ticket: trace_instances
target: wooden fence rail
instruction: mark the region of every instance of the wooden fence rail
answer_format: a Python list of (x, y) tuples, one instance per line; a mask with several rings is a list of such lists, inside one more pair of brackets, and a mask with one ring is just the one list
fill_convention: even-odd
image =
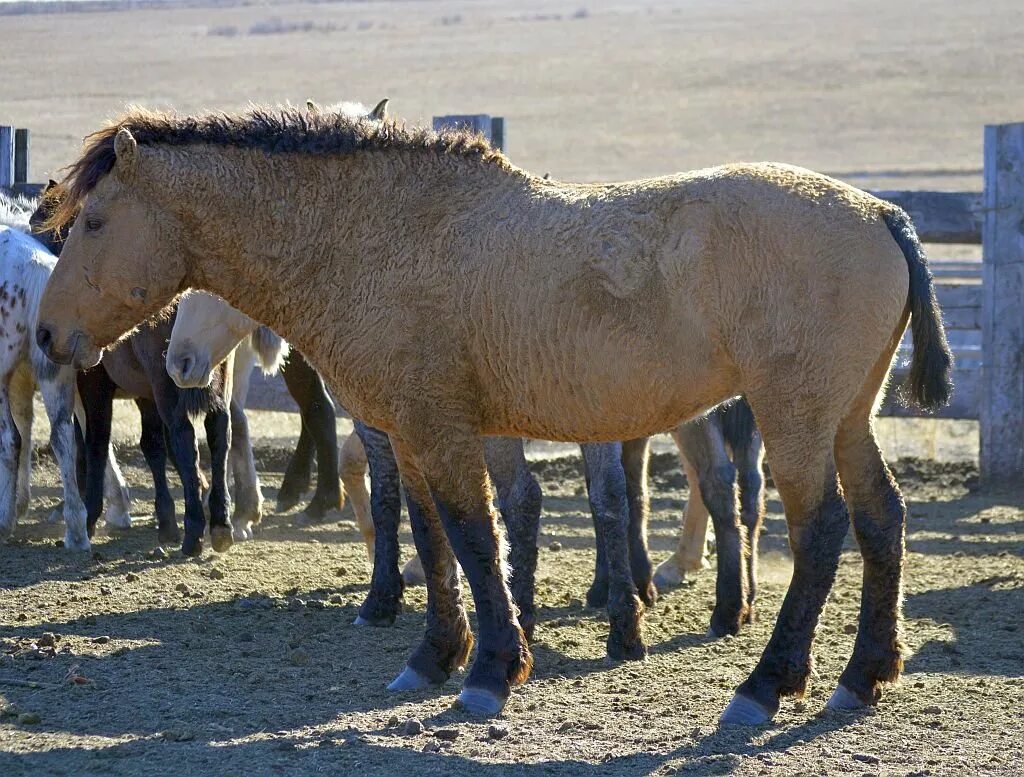
[[(978, 419), (980, 436), (980, 467), (983, 483), (993, 485), (1024, 479), (1024, 123), (985, 127), (983, 192), (956, 192), (879, 190), (872, 193), (905, 209), (911, 216), (922, 242), (933, 244), (982, 244), (982, 262), (934, 259), (930, 262), (949, 337), (956, 358), (954, 398), (950, 406), (935, 414), (940, 418)], [(38, 194), (43, 186), (28, 182), (29, 133), (0, 125), (0, 186), (28, 194)], [(252, 408), (293, 411), (297, 409), (280, 379), (268, 379), (257, 373), (252, 381), (248, 404)], [(486, 136), (497, 148), (506, 148), (505, 119), (484, 114), (435, 116), (434, 129), (455, 125), (468, 126)], [(906, 379), (912, 348), (908, 335), (900, 347), (889, 392), (881, 409), (882, 414), (904, 416), (918, 414), (896, 402), (897, 392)]]

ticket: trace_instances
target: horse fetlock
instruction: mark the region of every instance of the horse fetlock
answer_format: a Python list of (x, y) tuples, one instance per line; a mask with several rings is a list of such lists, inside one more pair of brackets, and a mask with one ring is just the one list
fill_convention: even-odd
[(360, 608), (356, 623), (360, 625), (367, 625), (379, 627), (391, 626), (396, 620), (402, 609), (402, 591), (382, 593), (371, 589)]
[(709, 637), (720, 638), (727, 636), (734, 636), (738, 634), (741, 628), (742, 624), (750, 622), (749, 617), (752, 608), (745, 604), (738, 606), (718, 601), (713, 609), (709, 633)]
[(172, 518), (168, 519), (164, 519), (158, 516), (157, 518), (158, 532), (158, 540), (161, 545), (177, 545), (181, 540), (181, 533), (176, 521)]
[(197, 536), (187, 532), (182, 542), (181, 549), (182, 554), (187, 557), (197, 557), (201, 555), (203, 550), (203, 537), (201, 534)]
[(588, 607), (598, 609), (604, 608), (608, 604), (609, 584), (607, 576), (598, 574), (593, 581), (586, 594), (586, 602)]
[(429, 631), (408, 661), (408, 666), (427, 678), (434, 684), (444, 683), (455, 671), (466, 667), (474, 642), (467, 620), (463, 625), (450, 629), (433, 628)]
[[(70, 550), (75, 550), (88, 551), (91, 547), (89, 536), (85, 529), (85, 525), (74, 530), (70, 524), (66, 528), (64, 538), (64, 548)], [(2, 529), (0, 529), (0, 535), (2, 535)]]
[(619, 600), (611, 602), (608, 609), (610, 629), (607, 644), (607, 654), (609, 659), (616, 661), (645, 659), (647, 655), (647, 648), (642, 636), (644, 607), (637, 595), (630, 595)]

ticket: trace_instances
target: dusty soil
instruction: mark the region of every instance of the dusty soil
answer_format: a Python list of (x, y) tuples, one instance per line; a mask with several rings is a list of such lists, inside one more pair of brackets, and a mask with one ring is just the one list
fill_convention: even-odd
[[(851, 544), (844, 553), (837, 584), (824, 613), (816, 645), (817, 673), (806, 700), (785, 702), (773, 725), (751, 730), (717, 727), (716, 720), (734, 688), (756, 663), (784, 594), (790, 566), (777, 494), (770, 492), (760, 599), (762, 621), (732, 640), (712, 641), (705, 637), (714, 588), (713, 569), (663, 596), (646, 621), (651, 657), (643, 664), (610, 665), (605, 659), (606, 618), (582, 605), (595, 557), (578, 462), (570, 457), (535, 461), (545, 491), (535, 674), (513, 697), (499, 723), (509, 734), (496, 740), (485, 723), (450, 708), (461, 678), (429, 693), (392, 695), (384, 689), (421, 633), (424, 590), (407, 590), (405, 611), (393, 628), (377, 629), (351, 625), (369, 580), (365, 554), (348, 509), (328, 526), (296, 528), (293, 515), (269, 515), (258, 541), (194, 561), (154, 557), (155, 527), (145, 518), (128, 533), (98, 538), (92, 555), (75, 555), (54, 546), (63, 531), (43, 519), (58, 497), (54, 462), (43, 454), (38, 463), (33, 514), (0, 554), (0, 774), (353, 774), (739, 774), (1020, 774), (1024, 649), (1019, 617), (1024, 605), (1024, 493), (989, 495), (977, 493), (972, 465), (902, 459), (897, 469), (910, 503), (906, 597), (908, 658), (904, 678), (873, 712), (823, 715), (822, 708), (851, 650), (858, 603), (860, 560)], [(654, 457), (651, 547), (660, 561), (673, 545), (686, 488), (670, 453)], [(139, 454), (123, 450), (138, 515), (145, 516), (151, 496)], [(288, 450), (263, 444), (257, 454), (271, 504)], [(404, 734), (410, 719), (423, 722), (422, 733)]]

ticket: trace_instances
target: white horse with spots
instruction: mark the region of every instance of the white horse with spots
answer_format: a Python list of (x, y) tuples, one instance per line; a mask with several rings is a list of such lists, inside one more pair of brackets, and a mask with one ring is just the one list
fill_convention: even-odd
[[(75, 464), (75, 439), (72, 416), (76, 408), (75, 371), (69, 367), (60, 367), (49, 361), (37, 347), (34, 336), (39, 301), (57, 259), (30, 235), (29, 219), (37, 203), (31, 199), (9, 196), (0, 192), (0, 537), (6, 537), (28, 512), (30, 500), (31, 444), (34, 391), (40, 389), (50, 425), (50, 444), (60, 469), (64, 492), (63, 515), (66, 526), (64, 545), (71, 549), (88, 549), (90, 544), (86, 529), (86, 510), (78, 489)], [(107, 524), (121, 528), (130, 526), (130, 501), (126, 485), (111, 450), (108, 459)]]

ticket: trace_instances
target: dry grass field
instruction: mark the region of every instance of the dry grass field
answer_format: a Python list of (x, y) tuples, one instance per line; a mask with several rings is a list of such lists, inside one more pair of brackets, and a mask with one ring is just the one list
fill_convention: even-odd
[[(1021, 775), (1024, 638), (1024, 488), (1000, 494), (977, 491), (977, 426), (967, 422), (880, 420), (880, 437), (910, 504), (906, 598), (907, 673), (876, 709), (846, 716), (822, 711), (850, 652), (859, 603), (861, 559), (849, 541), (816, 638), (817, 671), (806, 699), (785, 702), (774, 724), (750, 730), (717, 727), (717, 716), (760, 655), (785, 592), (791, 568), (778, 495), (769, 491), (759, 622), (733, 639), (705, 638), (714, 592), (714, 568), (663, 596), (646, 618), (651, 657), (643, 664), (610, 665), (604, 658), (607, 619), (581, 605), (594, 562), (593, 534), (573, 447), (536, 444), (529, 451), (544, 492), (535, 673), (497, 723), (508, 731), (501, 739), (451, 705), (461, 677), (430, 693), (393, 695), (384, 691), (422, 631), (424, 589), (407, 590), (404, 612), (392, 629), (352, 626), (370, 575), (349, 507), (331, 523), (307, 528), (271, 511), (257, 540), (196, 561), (155, 553), (151, 483), (136, 447), (134, 409), (121, 407), (115, 430), (139, 525), (125, 534), (100, 533), (92, 554), (71, 554), (54, 545), (64, 530), (44, 520), (60, 496), (56, 468), (46, 450), (37, 455), (32, 513), (0, 552), (0, 776), (89, 775), (610, 775)], [(188, 110), (282, 101), (391, 98), (394, 111), (418, 122), (440, 113), (486, 112), (507, 117), (509, 156), (523, 167), (568, 179), (628, 179), (739, 159), (777, 159), (840, 174), (859, 185), (892, 188), (980, 188), (982, 124), (1024, 119), (1024, 6), (1017, 0), (984, 3), (776, 0), (284, 2), (232, 6), (219, 6), (47, 14), (0, 14), (0, 122), (33, 129), (33, 179), (43, 180), (69, 161), (84, 134), (129, 102)], [(651, 548), (658, 562), (672, 549), (687, 489), (667, 442), (658, 440), (653, 466)], [(252, 420), (269, 509), (297, 430), (295, 415), (256, 413)], [(424, 725), (417, 735), (404, 733), (411, 718)], [(37, 420), (36, 441), (45, 440), (45, 421)]]

